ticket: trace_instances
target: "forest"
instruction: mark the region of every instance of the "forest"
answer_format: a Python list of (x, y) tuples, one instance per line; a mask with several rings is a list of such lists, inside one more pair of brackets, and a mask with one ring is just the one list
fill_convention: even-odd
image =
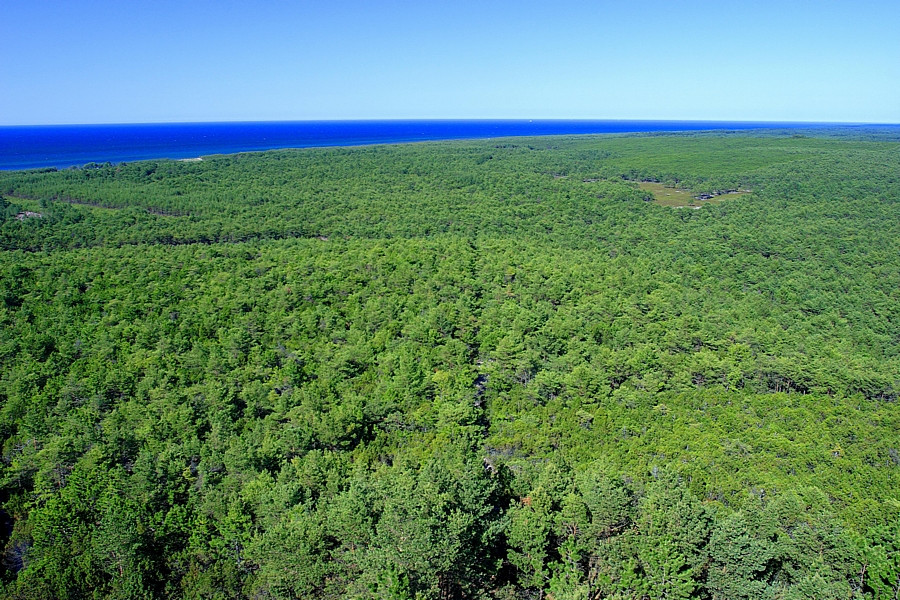
[[(891, 133), (810, 131), (534, 137), (280, 151), (0, 173), (0, 596), (12, 599), (338, 598), (416, 600), (898, 599), (900, 582), (900, 136)], [(649, 182), (703, 199), (684, 207), (661, 206), (646, 189)]]

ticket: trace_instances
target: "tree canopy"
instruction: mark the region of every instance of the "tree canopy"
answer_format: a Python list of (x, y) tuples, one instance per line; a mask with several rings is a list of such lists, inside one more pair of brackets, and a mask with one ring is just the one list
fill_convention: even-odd
[[(900, 585), (900, 144), (896, 139), (817, 135), (772, 133), (549, 137), (297, 150), (205, 157), (202, 162), (154, 161), (57, 171), (0, 172), (0, 530), (2, 595), (12, 598), (704, 598), (896, 598)], [(740, 189), (749, 193), (695, 209), (658, 206), (636, 184), (648, 180), (704, 194)]]

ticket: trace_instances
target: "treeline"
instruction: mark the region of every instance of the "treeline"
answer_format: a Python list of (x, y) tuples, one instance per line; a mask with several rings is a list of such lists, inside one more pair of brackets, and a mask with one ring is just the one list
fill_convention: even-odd
[[(12, 598), (110, 597), (131, 598), (894, 598), (900, 589), (900, 348), (897, 143), (769, 136), (654, 136), (525, 139), (294, 151), (206, 158), (202, 163), (154, 162), (55, 172), (0, 174), (5, 200), (0, 261), (0, 485), (3, 594)], [(698, 210), (657, 207), (632, 183), (646, 178), (701, 189), (750, 188), (754, 193)]]

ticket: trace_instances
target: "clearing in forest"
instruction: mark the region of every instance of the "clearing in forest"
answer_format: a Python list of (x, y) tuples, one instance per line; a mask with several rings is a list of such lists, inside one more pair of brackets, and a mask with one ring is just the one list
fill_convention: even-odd
[(672, 187), (661, 183), (651, 182), (641, 182), (637, 184), (642, 190), (652, 193), (655, 204), (677, 208), (689, 207), (698, 208), (706, 204), (718, 204), (727, 198), (750, 193), (746, 190), (730, 191), (718, 194), (704, 194), (697, 196), (688, 190)]

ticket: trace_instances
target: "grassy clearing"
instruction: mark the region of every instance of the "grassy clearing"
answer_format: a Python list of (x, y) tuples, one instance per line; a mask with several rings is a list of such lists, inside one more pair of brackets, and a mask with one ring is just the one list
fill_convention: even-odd
[(641, 190), (649, 192), (653, 195), (654, 202), (663, 206), (677, 207), (692, 206), (697, 202), (690, 191), (666, 186), (660, 183), (642, 182), (638, 184)]
[(648, 182), (638, 182), (639, 188), (652, 194), (656, 204), (675, 208), (692, 207), (699, 207), (708, 204), (717, 204), (727, 199), (748, 193), (747, 191), (735, 191), (722, 194), (705, 199), (697, 199), (692, 192), (688, 190), (670, 187), (660, 183)]

